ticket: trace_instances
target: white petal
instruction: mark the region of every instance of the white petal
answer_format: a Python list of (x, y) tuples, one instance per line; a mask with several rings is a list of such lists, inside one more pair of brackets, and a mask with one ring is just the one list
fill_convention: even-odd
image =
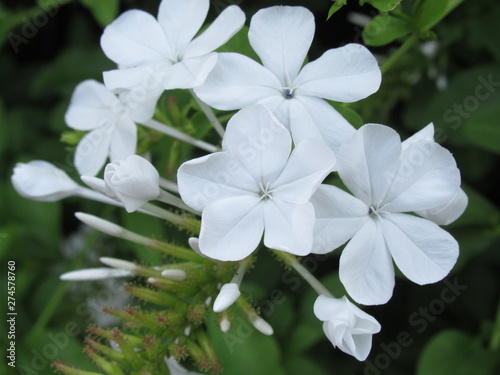
[(27, 163), (17, 163), (13, 170), (13, 174), (11, 178), (12, 183), (17, 192), (22, 196), (31, 199), (41, 201), (54, 201), (65, 198), (74, 194), (79, 187), (64, 171), (56, 167), (52, 164), (48, 162), (39, 160), (35, 160)]
[(209, 6), (209, 0), (162, 0), (160, 4), (158, 15), (158, 21), (162, 28), (169, 43), (176, 53), (182, 53), (188, 44), (202, 26), (207, 14)]
[(413, 135), (402, 142), (402, 150), (404, 150), (412, 144), (416, 142), (417, 141), (423, 140), (430, 141), (434, 141), (434, 125), (431, 121), (431, 123)]
[(328, 185), (321, 185), (311, 199), (311, 202), (315, 208), (316, 220), (314, 228), (314, 241), (312, 253), (325, 254), (337, 248), (342, 245), (357, 233), (369, 218), (368, 213), (369, 208), (365, 203), (342, 190), (334, 186)]
[(219, 53), (217, 63), (205, 82), (202, 86), (195, 88), (195, 92), (204, 102), (213, 107), (222, 110), (229, 110), (240, 109), (257, 103), (271, 96), (281, 96), (281, 84), (275, 76), (268, 70), (253, 60), (243, 55), (232, 53)]
[(314, 208), (310, 202), (303, 204), (292, 204), (275, 199), (269, 199), (264, 205), (265, 230), (264, 237), (264, 243), (267, 247), (288, 252), (299, 256), (303, 256), (310, 253), (313, 241), (314, 213)]
[(134, 121), (143, 123), (149, 120), (153, 117), (156, 108), (157, 102), (164, 90), (162, 86), (155, 80), (150, 77), (147, 80), (129, 90), (126, 90), (119, 95), (120, 100), (127, 108), (129, 117)]
[(255, 105), (241, 110), (232, 117), (227, 126), (226, 133), (223, 142), (223, 150), (229, 153), (239, 160), (245, 169), (253, 176), (255, 180), (264, 184), (273, 183), (281, 172), (287, 161), (290, 155), (292, 143), (289, 132), (281, 125), (272, 113), (265, 107), (261, 105)]
[(380, 225), (374, 220), (368, 220), (365, 224), (346, 246), (341, 255), (339, 275), (341, 281), (349, 294), (356, 302), (367, 305), (376, 305), (386, 303), (392, 295), (395, 281), (394, 270), (390, 254), (386, 246)]
[(151, 15), (141, 10), (130, 10), (125, 12), (109, 25), (105, 29), (101, 39), (101, 46), (106, 56), (118, 64), (132, 67), (162, 62), (172, 58), (172, 51), (168, 44), (162, 29), (155, 18)]
[(254, 192), (255, 197), (259, 196), (260, 188), (258, 182), (254, 179), (246, 169), (242, 167), (239, 161), (227, 153), (220, 152), (212, 154), (183, 163), (178, 171), (177, 178), (179, 188), (179, 192), (184, 202), (193, 208), (199, 211), (203, 210), (207, 204), (222, 199), (244, 195), (248, 195), (250, 190)]
[(381, 73), (375, 58), (366, 48), (361, 45), (355, 44), (349, 44), (342, 47), (326, 51), (321, 57), (314, 61), (307, 64), (302, 70), (293, 85), (297, 90), (298, 95), (304, 94), (310, 96), (315, 96), (331, 100), (342, 102), (353, 102), (365, 98), (378, 90), (381, 82)]
[(114, 122), (120, 109), (120, 104), (118, 98), (106, 88), (103, 84), (93, 80), (86, 80), (77, 85), (72, 95), (69, 107), (65, 114), (65, 121), (68, 126), (74, 129), (86, 131), (97, 128), (106, 124)]
[(295, 144), (308, 137), (316, 137), (322, 139), (334, 152), (338, 152), (342, 144), (351, 136), (355, 133), (355, 128), (330, 105), (325, 101), (319, 98), (303, 96), (296, 96), (296, 99), (290, 100), (290, 127)]
[(178, 89), (188, 89), (197, 87), (203, 84), (216, 64), (217, 60), (217, 53), (213, 53), (199, 57), (185, 58), (179, 62), (169, 67), (165, 67), (156, 77), (161, 79), (162, 86), (165, 90)]
[(335, 155), (322, 141), (313, 138), (309, 138), (297, 144), (292, 152), (288, 161), (279, 177), (272, 185), (274, 192), (273, 194), (276, 198), (290, 203), (301, 204), (308, 202), (313, 194), (326, 177), (332, 170), (335, 164)]
[(257, 247), (260, 242), (264, 228), (264, 217), (262, 204), (257, 196), (251, 196), (247, 195), (219, 200), (206, 206), (202, 215), (202, 223), (199, 241), (200, 251), (204, 254), (211, 258), (223, 261), (235, 261), (243, 259), (252, 253)]
[(262, 9), (253, 16), (250, 23), (249, 36), (250, 43), (261, 59), (265, 67), (272, 71), (285, 87), (289, 87), (297, 75), (303, 63), (312, 41), (314, 34), (315, 27), (313, 14), (305, 8), (301, 7), (279, 6), (275, 6), (266, 9)]
[(436, 282), (444, 278), (455, 264), (458, 256), (458, 244), (452, 236), (431, 221), (405, 214), (388, 214), (386, 220), (382, 220), (382, 230), (388, 247), (397, 266), (408, 279), (420, 285)]
[(98, 268), (84, 269), (68, 272), (60, 275), (60, 280), (73, 281), (80, 281), (101, 280), (105, 279), (123, 277), (132, 276), (133, 272), (128, 271), (120, 269), (106, 268)]
[(116, 121), (115, 130), (112, 136), (110, 146), (110, 160), (113, 161), (127, 158), (129, 156), (135, 154), (137, 141), (137, 128), (135, 124), (127, 116), (121, 115), (117, 122)]
[(468, 198), (466, 194), (463, 189), (459, 188), (456, 193), (452, 200), (446, 204), (439, 206), (435, 208), (423, 211), (414, 211), (419, 215), (439, 225), (447, 225), (453, 222), (461, 216), (465, 210), (468, 204)]
[(398, 168), (394, 173), (392, 183), (382, 203), (389, 203), (384, 210), (390, 212), (404, 212), (418, 210), (427, 210), (450, 202), (460, 186), (460, 173), (450, 152), (434, 142), (422, 140), (412, 144), (403, 151)]
[(245, 21), (245, 15), (241, 9), (235, 5), (231, 5), (226, 8), (204, 32), (193, 40), (187, 47), (184, 54), (184, 58), (208, 54), (227, 42), (235, 33), (241, 29)]
[(362, 127), (342, 145), (337, 155), (337, 168), (342, 180), (352, 193), (368, 205), (376, 205), (380, 203), (384, 197), (391, 183), (398, 164), (401, 151), (401, 146), (400, 139), (397, 133), (389, 127), (382, 125), (369, 124)]
[(161, 62), (137, 67), (112, 70), (103, 72), (103, 79), (106, 86), (109, 90), (119, 90), (124, 89), (135, 90), (150, 89), (150, 86), (156, 92), (156, 87), (162, 85), (163, 76), (165, 75), (164, 71), (168, 70), (173, 63), (168, 62)]
[(92, 176), (96, 176), (100, 170), (104, 165), (109, 154), (111, 135), (110, 130), (104, 127), (101, 127), (86, 134), (80, 141), (75, 152), (74, 159), (75, 167), (80, 175)]

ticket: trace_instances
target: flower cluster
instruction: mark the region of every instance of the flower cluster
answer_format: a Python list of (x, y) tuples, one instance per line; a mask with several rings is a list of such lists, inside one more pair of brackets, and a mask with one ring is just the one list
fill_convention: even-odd
[[(162, 0), (157, 19), (141, 10), (128, 10), (106, 28), (100, 41), (104, 52), (119, 68), (104, 73), (104, 84), (89, 80), (77, 85), (65, 117), (68, 127), (88, 132), (79, 143), (75, 155), (75, 167), (91, 190), (80, 186), (53, 165), (39, 161), (17, 165), (11, 181), (22, 196), (47, 201), (78, 195), (162, 218), (198, 236), (190, 238), (188, 248), (146, 238), (94, 216), (78, 213), (78, 219), (108, 234), (152, 247), (180, 260), (178, 264), (155, 265), (151, 268), (108, 258), (101, 259), (109, 268), (82, 270), (62, 275), (64, 280), (87, 280), (114, 277), (144, 276), (156, 289), (129, 287), (129, 293), (168, 309), (155, 315), (137, 310), (127, 313), (111, 312), (133, 324), (143, 323), (154, 332), (167, 326), (166, 354), (160, 356), (171, 373), (189, 373), (176, 362), (190, 355), (202, 371), (219, 368), (200, 330), (194, 337), (190, 332), (202, 326), (205, 307), (212, 304), (224, 333), (230, 329), (229, 310), (239, 308), (258, 331), (272, 335), (272, 327), (262, 320), (240, 292), (239, 286), (259, 247), (266, 247), (305, 278), (319, 294), (313, 309), (332, 345), (362, 361), (370, 352), (372, 335), (380, 330), (380, 324), (345, 297), (336, 298), (297, 262), (296, 256), (328, 253), (346, 244), (340, 258), (339, 276), (351, 299), (362, 305), (385, 304), (391, 297), (395, 281), (393, 261), (406, 277), (419, 285), (440, 281), (450, 272), (458, 257), (458, 243), (439, 226), (456, 220), (467, 206), (467, 197), (461, 189), (460, 174), (452, 154), (435, 142), (432, 124), (403, 142), (395, 131), (381, 124), (367, 124), (356, 130), (328, 101), (348, 103), (360, 100), (378, 91), (382, 76), (376, 58), (364, 47), (355, 43), (327, 51), (316, 60), (303, 65), (316, 29), (312, 12), (302, 7), (280, 6), (259, 10), (251, 19), (247, 38), (263, 64), (238, 53), (213, 52), (242, 28), (246, 18), (238, 6), (228, 6), (207, 29), (197, 36), (208, 12), (209, 0)], [(223, 137), (219, 148), (152, 119), (157, 102), (164, 90), (190, 89), (196, 103)], [(210, 152), (206, 155), (184, 162), (177, 171), (177, 183), (163, 179), (148, 159), (137, 155), (137, 125), (154, 129)], [(238, 110), (223, 129), (210, 107), (220, 110)], [(353, 195), (324, 180), (335, 172)], [(123, 353), (151, 349), (149, 340), (131, 349), (124, 343), (119, 345)], [(148, 202), (155, 199), (189, 213), (181, 215)], [(102, 331), (99, 337), (116, 341), (121, 335)], [(93, 350), (121, 359), (92, 343)], [(109, 158), (102, 179), (95, 177)], [(177, 316), (171, 307), (184, 311), (188, 317)], [(196, 309), (188, 308), (187, 300), (194, 301)]]

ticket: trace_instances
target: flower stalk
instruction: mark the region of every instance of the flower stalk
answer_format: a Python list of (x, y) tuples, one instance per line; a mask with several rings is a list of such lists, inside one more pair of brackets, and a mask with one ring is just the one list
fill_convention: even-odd
[(272, 249), (272, 250), (276, 257), (292, 268), (313, 288), (319, 295), (323, 295), (334, 298), (333, 294), (318, 280), (300, 263), (296, 257), (290, 254), (285, 252)]

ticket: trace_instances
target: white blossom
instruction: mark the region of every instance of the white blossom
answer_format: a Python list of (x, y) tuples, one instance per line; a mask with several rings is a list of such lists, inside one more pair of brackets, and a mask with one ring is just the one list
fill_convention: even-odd
[(451, 153), (433, 141), (420, 139), (403, 146), (396, 131), (382, 125), (369, 124), (362, 127), (341, 147), (337, 156), (337, 167), (341, 179), (354, 196), (334, 186), (322, 185), (312, 199), (316, 212), (315, 241), (313, 253), (326, 253), (340, 246), (350, 239), (340, 257), (340, 278), (350, 296), (361, 304), (382, 304), (390, 299), (394, 285), (394, 271), (392, 260), (409, 279), (418, 284), (426, 284), (438, 281), (447, 275), (455, 263), (458, 256), (458, 245), (454, 238), (433, 222), (404, 212), (431, 210), (450, 202), (459, 190), (460, 174)]
[(141, 86), (146, 87), (160, 85), (163, 89), (192, 88), (203, 83), (217, 61), (217, 54), (212, 52), (225, 43), (243, 26), (245, 19), (244, 13), (235, 5), (227, 7), (211, 25), (202, 34), (195, 36), (202, 26), (209, 8), (210, 0), (163, 0), (160, 4), (157, 19), (142, 10), (129, 10), (121, 15), (105, 29), (101, 39), (101, 46), (105, 54), (122, 68), (118, 70), (104, 72), (104, 80), (107, 87), (112, 90), (119, 88), (133, 89)]
[(267, 106), (290, 131), (295, 144), (309, 137), (321, 138), (334, 152), (354, 132), (354, 128), (329, 104), (324, 99), (342, 102), (352, 102), (365, 98), (378, 90), (381, 80), (381, 74), (376, 60), (366, 48), (357, 44), (349, 44), (340, 48), (327, 50), (319, 59), (302, 66), (312, 41), (315, 29), (314, 18), (311, 12), (304, 7), (276, 6), (258, 11), (252, 18), (248, 37), (253, 48), (262, 61), (263, 66), (248, 57), (235, 53), (220, 53), (216, 66), (203, 85), (194, 89), (197, 95), (210, 106), (223, 110), (239, 109), (259, 103)]
[(264, 234), (264, 245), (298, 255), (307, 255), (311, 250), (313, 237), (314, 211), (309, 199), (322, 181), (334, 166), (335, 157), (332, 151), (318, 139), (307, 139), (297, 145), (291, 154), (291, 138), (288, 132), (264, 106), (254, 106), (241, 111), (229, 121), (223, 144), (223, 151), (186, 162), (178, 170), (178, 184), (181, 197), (191, 207), (202, 212), (202, 224), (199, 239), (200, 251), (209, 257), (220, 260), (241, 260), (255, 250)]
[(100, 268), (96, 268), (82, 269), (68, 272), (60, 275), (60, 280), (71, 281), (83, 281), (100, 280), (114, 278), (125, 277), (134, 275), (133, 272), (127, 270), (102, 267)]
[(379, 332), (381, 327), (377, 320), (357, 307), (348, 300), (345, 296), (340, 299), (320, 295), (317, 299), (314, 305), (314, 312), (317, 318), (323, 322), (323, 329), (327, 337), (335, 347), (337, 347), (344, 352), (353, 356), (360, 361), (364, 361), (367, 357), (371, 349), (372, 343), (372, 335)]
[(128, 101), (126, 91), (118, 96), (108, 90), (103, 84), (93, 80), (86, 80), (77, 85), (74, 91), (68, 108), (65, 114), (65, 121), (70, 128), (88, 132), (80, 141), (75, 152), (74, 163), (80, 175), (95, 176), (104, 165), (108, 156), (111, 161), (125, 158), (135, 153), (137, 140), (137, 130), (134, 122), (145, 121), (153, 116), (156, 100), (147, 104)]
[(151, 163), (145, 159), (137, 155), (132, 155), (123, 160), (118, 160), (108, 164), (105, 169), (104, 176), (106, 194), (111, 197), (115, 197), (124, 204), (125, 208), (128, 212), (133, 212), (142, 206), (150, 200), (156, 199), (160, 196), (159, 179), (159, 175), (157, 171)]

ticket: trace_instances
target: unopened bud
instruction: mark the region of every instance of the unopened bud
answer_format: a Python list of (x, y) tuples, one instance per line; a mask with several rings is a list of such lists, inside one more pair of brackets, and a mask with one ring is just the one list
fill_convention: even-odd
[(213, 307), (213, 311), (217, 313), (225, 310), (229, 307), (238, 299), (241, 294), (238, 284), (234, 283), (228, 283), (223, 285), (214, 303)]

